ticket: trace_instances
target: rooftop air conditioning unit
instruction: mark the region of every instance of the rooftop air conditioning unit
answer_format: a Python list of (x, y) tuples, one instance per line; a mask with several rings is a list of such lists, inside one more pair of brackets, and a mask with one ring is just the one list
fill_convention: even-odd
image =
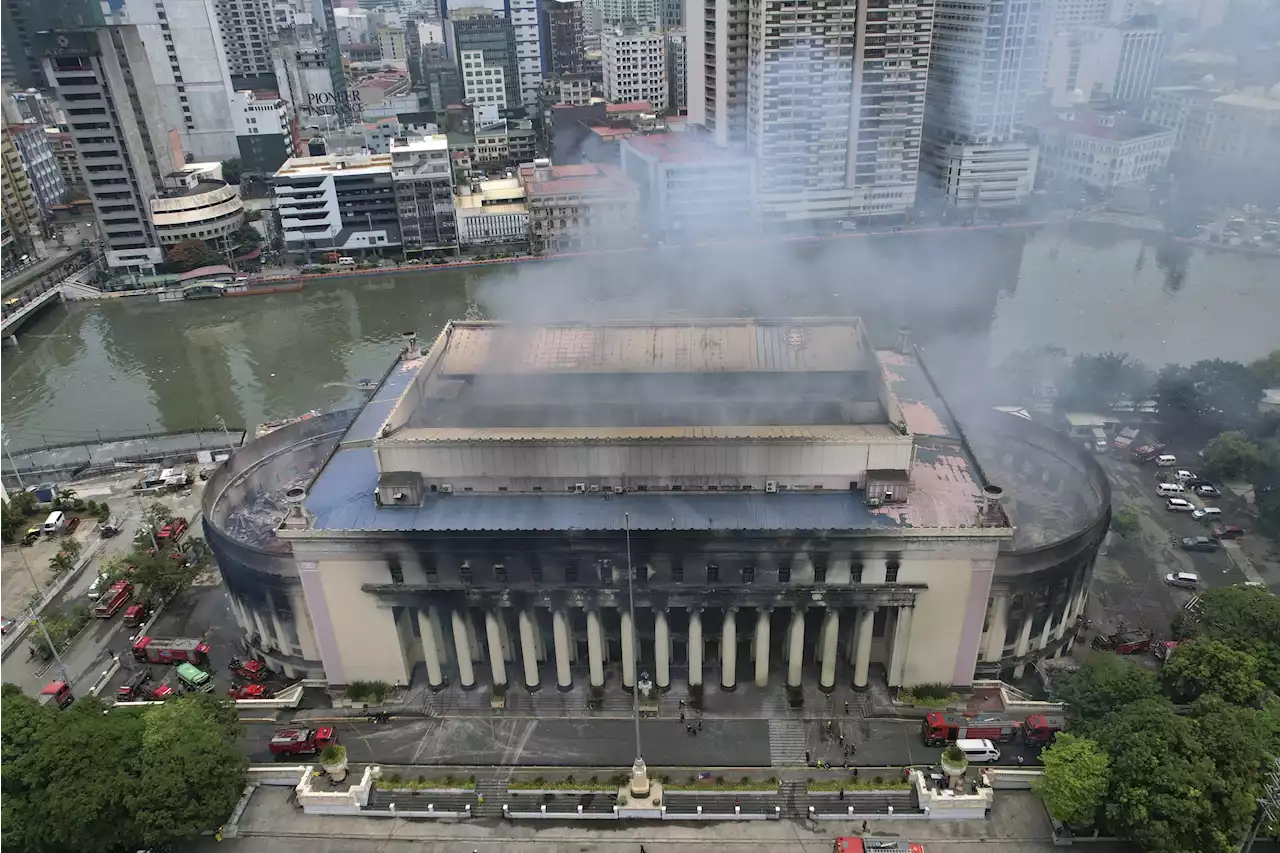
[(624, 492), (624, 487), (620, 485), (614, 485), (612, 488), (613, 493), (620, 494)]
[(578, 493), (584, 493), (586, 490), (586, 485), (583, 483), (577, 483), (574, 487), (574, 491)]
[(766, 482), (765, 489), (766, 493), (778, 493), (778, 483), (771, 480)]
[(448, 494), (452, 493), (453, 489), (452, 484), (445, 483), (440, 486), (440, 491), (443, 493)]

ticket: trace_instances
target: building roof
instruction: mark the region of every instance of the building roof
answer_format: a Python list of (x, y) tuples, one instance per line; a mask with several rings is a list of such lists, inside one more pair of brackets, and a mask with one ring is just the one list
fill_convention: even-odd
[(604, 140), (609, 141), (628, 138), (632, 136), (636, 131), (632, 128), (617, 128), (596, 125), (587, 127), (589, 131)]
[(609, 192), (623, 193), (636, 190), (636, 184), (617, 167), (611, 164), (587, 164), (550, 166), (550, 178), (539, 179), (533, 163), (520, 166), (520, 174), (530, 198), (551, 195)]
[(650, 102), (646, 100), (640, 100), (631, 102), (615, 104), (607, 104), (605, 108), (607, 113), (643, 112), (648, 113), (654, 112), (653, 108)]
[(1043, 132), (1056, 132), (1118, 142), (1125, 142), (1146, 137), (1175, 133), (1171, 130), (1127, 115), (1117, 115), (1088, 110), (1076, 110), (1068, 112), (1062, 112), (1039, 121), (1035, 126)]
[(1235, 93), (1220, 96), (1214, 100), (1218, 103), (1258, 110), (1280, 111), (1280, 101), (1269, 98), (1243, 93)]
[(275, 177), (297, 177), (338, 173), (350, 174), (362, 171), (388, 171), (391, 167), (391, 153), (384, 154), (367, 154), (353, 155), (333, 154), (311, 157), (297, 157), (286, 160), (276, 172)]
[(714, 146), (686, 133), (656, 133), (632, 136), (626, 143), (629, 147), (650, 158), (654, 158), (663, 163), (728, 162), (750, 162), (750, 158), (743, 152)]

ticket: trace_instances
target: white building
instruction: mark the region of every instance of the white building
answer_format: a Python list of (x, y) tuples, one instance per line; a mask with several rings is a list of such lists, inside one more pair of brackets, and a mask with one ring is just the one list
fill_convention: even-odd
[(664, 0), (598, 0), (598, 4), (603, 30), (627, 24), (657, 30), (662, 27), (664, 16)]
[(518, 177), (490, 180), (475, 180), (459, 186), (455, 198), (456, 213), (459, 243), (464, 246), (527, 242), (529, 237), (529, 211), (524, 187)]
[(1144, 181), (1166, 166), (1175, 144), (1176, 132), (1126, 115), (1113, 115), (1084, 110), (1064, 111), (1037, 123), (1041, 148), (1041, 175), (1046, 180), (1087, 186), (1109, 192), (1122, 184)]
[(416, 252), (458, 246), (458, 238), (453, 195), (453, 178), (447, 137), (443, 134), (420, 137), (401, 137), (391, 140), (390, 152), (395, 199), (405, 252)]
[(835, 0), (823, 6), (785, 6), (765, 0), (699, 0), (687, 8), (688, 122), (705, 128), (718, 146), (746, 145), (759, 164), (759, 197), (766, 220), (792, 221), (903, 214), (914, 204), (933, 21), (934, 0), (876, 0), (870, 5), (852, 0)]
[(251, 77), (273, 73), (272, 43), (279, 28), (291, 26), (296, 14), (293, 5), (287, 0), (215, 0), (215, 17), (220, 31), (230, 74), (238, 76)]
[(753, 232), (756, 225), (756, 162), (742, 150), (717, 148), (695, 133), (635, 134), (622, 140), (620, 146), (622, 171), (639, 185), (646, 233), (655, 238), (674, 240), (729, 233), (739, 236)]
[(679, 113), (686, 112), (688, 103), (687, 91), (687, 48), (685, 31), (678, 29), (670, 29), (666, 32), (667, 72), (669, 95), (669, 104)]
[(244, 209), (238, 186), (231, 186), (223, 179), (221, 163), (188, 163), (178, 171), (166, 176), (162, 194), (150, 200), (150, 213), (153, 226), (162, 246), (177, 244), (185, 240), (198, 239), (220, 247), (226, 245), (226, 240), (240, 228), (244, 221)]
[(184, 152), (201, 161), (220, 161), (238, 155), (230, 104), (233, 94), (221, 30), (212, 0), (125, 0), (111, 9), (105, 20), (110, 25), (135, 25), (145, 46), (156, 91), (158, 111), (163, 120), (161, 127), (178, 130)]
[(629, 27), (606, 28), (602, 35), (604, 93), (606, 100), (617, 103), (623, 102), (648, 101), (657, 113), (665, 112), (668, 104), (667, 68), (665, 47), (667, 38), (658, 30)]
[(404, 62), (408, 59), (405, 37), (405, 31), (404, 27), (383, 25), (376, 28), (375, 33), (381, 56), (382, 62)]
[(1042, 0), (939, 0), (937, 5), (921, 161), (921, 185), (925, 194), (951, 207), (996, 207), (1020, 204), (1031, 194), (1036, 158), (1022, 138), (1022, 126), (1028, 96), (1039, 89), (1042, 74), (1038, 37), (1042, 19)]
[(516, 57), (522, 102), (526, 105), (536, 104), (543, 77), (543, 41), (538, 0), (509, 0), (509, 16), (514, 32), (516, 44)]
[(485, 63), (483, 50), (462, 51), (461, 57), (462, 77), (464, 97), (473, 103), (476, 124), (488, 124), (498, 121), (501, 111), (507, 107), (505, 70), (501, 65)]
[(335, 155), (300, 157), (287, 160), (273, 177), (273, 190), (284, 236), (286, 251), (294, 253), (335, 250), (346, 253), (399, 246), (401, 239), (392, 175), (392, 154), (356, 155)]
[(1119, 26), (1085, 26), (1073, 31), (1056, 33), (1050, 46), (1046, 82), (1053, 106), (1057, 107), (1102, 100), (1129, 102), (1145, 100), (1156, 78), (1165, 51), (1166, 35), (1157, 25), (1129, 25)]
[(1280, 175), (1280, 86), (1273, 87), (1268, 95), (1217, 91), (1198, 86), (1155, 87), (1151, 92), (1144, 115), (1145, 120), (1174, 130), (1176, 134), (1176, 149), (1203, 165), (1245, 168), (1254, 172), (1265, 171), (1274, 177)]

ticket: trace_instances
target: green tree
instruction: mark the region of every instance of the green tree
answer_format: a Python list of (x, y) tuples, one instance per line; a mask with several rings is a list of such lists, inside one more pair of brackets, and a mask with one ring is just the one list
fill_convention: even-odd
[(1280, 388), (1280, 348), (1272, 351), (1266, 356), (1251, 363), (1248, 367), (1264, 388)]
[(1108, 352), (1094, 355), (1078, 355), (1073, 358), (1064, 378), (1059, 403), (1060, 407), (1069, 410), (1106, 411), (1115, 403), (1122, 400), (1136, 401), (1146, 398), (1152, 386), (1153, 378), (1145, 366), (1121, 353)]
[(196, 239), (190, 239), (175, 244), (167, 253), (165, 259), (166, 267), (170, 272), (181, 273), (207, 266), (224, 264), (224, 260), (221, 255), (202, 240)]
[(131, 803), (142, 841), (151, 846), (167, 845), (177, 839), (196, 837), (214, 822), (230, 814), (242, 793), (248, 761), (238, 746), (239, 731), (235, 715), (228, 702), (202, 694), (193, 694), (151, 709), (144, 719), (140, 773), (149, 783), (140, 789)]
[(1263, 451), (1259, 446), (1250, 440), (1245, 432), (1238, 430), (1221, 433), (1207, 443), (1203, 451), (1203, 458), (1207, 467), (1228, 479), (1246, 479), (1254, 475), (1263, 461)]
[(157, 600), (165, 600), (188, 589), (201, 570), (200, 563), (190, 566), (186, 565), (185, 559), (177, 558), (171, 553), (162, 551), (158, 553), (136, 552), (129, 556), (128, 561), (134, 567), (130, 574), (132, 582), (145, 588), (149, 596)]
[(1137, 535), (1140, 531), (1140, 515), (1136, 506), (1132, 504), (1127, 504), (1112, 513), (1111, 528), (1121, 535), (1127, 538)]
[(1151, 672), (1114, 655), (1094, 654), (1088, 657), (1078, 670), (1057, 680), (1054, 685), (1054, 696), (1070, 706), (1079, 720), (1085, 723), (1098, 722), (1111, 713), (1129, 704), (1158, 696), (1159, 690), (1156, 676)]
[(1223, 642), (1205, 637), (1180, 644), (1161, 671), (1162, 679), (1171, 697), (1178, 702), (1190, 702), (1203, 696), (1215, 696), (1235, 705), (1254, 706), (1260, 702), (1265, 688), (1259, 677), (1258, 661), (1249, 653), (1235, 650)]
[(262, 235), (246, 220), (231, 237), (233, 244), (240, 248), (246, 249), (260, 246), (263, 240)]
[(1061, 732), (1052, 745), (1043, 752), (1044, 776), (1032, 783), (1032, 788), (1041, 797), (1049, 811), (1057, 819), (1072, 828), (1088, 828), (1094, 825), (1101, 804), (1110, 784), (1109, 759), (1095, 741)]
[(1169, 365), (1160, 372), (1155, 384), (1155, 396), (1166, 427), (1197, 438), (1233, 430), (1247, 430), (1258, 418), (1257, 406), (1262, 394), (1262, 385), (1250, 368), (1238, 363), (1219, 360), (1205, 360), (1188, 367)]
[(223, 178), (226, 182), (234, 186), (239, 185), (241, 181), (242, 169), (241, 161), (237, 158), (231, 158), (221, 162)]
[(1188, 638), (1204, 637), (1220, 641), (1231, 649), (1251, 655), (1258, 664), (1258, 676), (1271, 691), (1280, 693), (1280, 598), (1261, 588), (1237, 585), (1209, 590), (1201, 595), (1199, 609), (1193, 614), (1182, 614), (1175, 621), (1174, 629), (1177, 636)]

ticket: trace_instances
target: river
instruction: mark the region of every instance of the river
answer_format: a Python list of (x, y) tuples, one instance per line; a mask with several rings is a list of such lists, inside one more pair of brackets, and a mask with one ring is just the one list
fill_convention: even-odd
[(891, 344), (903, 324), (950, 368), (979, 371), (1020, 349), (1051, 344), (1072, 352), (1125, 351), (1151, 365), (1211, 358), (1249, 361), (1280, 345), (1280, 258), (1211, 250), (1111, 225), (1075, 223), (1037, 229), (853, 238), (810, 243), (740, 245), (309, 282), (301, 293), (162, 304), (148, 297), (88, 302), (53, 308), (21, 333), (19, 348), (6, 349), (2, 367), (3, 429), (11, 450), (124, 434), (214, 425), (220, 416), (233, 427), (306, 412), (353, 405), (365, 396), (357, 382), (382, 375), (406, 330), (418, 331), (428, 344), (447, 320), (466, 316), (524, 320), (720, 316), (862, 316), (877, 343)]

